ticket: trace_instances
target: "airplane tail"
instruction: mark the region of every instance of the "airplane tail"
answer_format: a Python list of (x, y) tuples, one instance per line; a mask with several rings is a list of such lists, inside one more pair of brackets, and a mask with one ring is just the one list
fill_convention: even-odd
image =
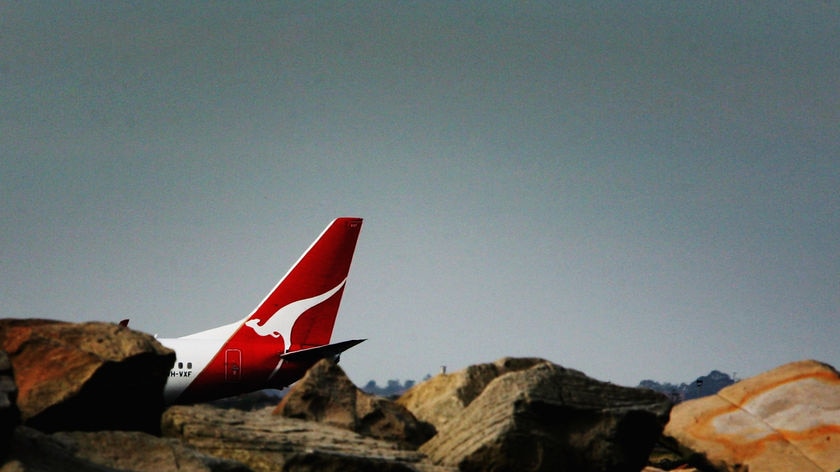
[(282, 353), (324, 345), (329, 343), (357, 241), (362, 225), (362, 218), (343, 217), (333, 220), (251, 314), (238, 322), (182, 337), (187, 339), (226, 338), (225, 346), (230, 347), (273, 338), (278, 351)]
[[(170, 401), (185, 403), (226, 396), (262, 388), (282, 388), (297, 380), (318, 359), (326, 357), (338, 358), (341, 352), (364, 340), (354, 340), (329, 344), (362, 222), (361, 218), (344, 217), (333, 220), (251, 314), (237, 322), (168, 341), (170, 346), (179, 346), (178, 358), (188, 362), (187, 380), (180, 383), (174, 381)], [(208, 360), (199, 362), (201, 351), (215, 352)], [(198, 374), (193, 378), (188, 378), (193, 370)]]
[(286, 352), (329, 344), (362, 223), (362, 218), (343, 217), (334, 219), (268, 295), (247, 318), (242, 329), (253, 330), (257, 335), (284, 339)]

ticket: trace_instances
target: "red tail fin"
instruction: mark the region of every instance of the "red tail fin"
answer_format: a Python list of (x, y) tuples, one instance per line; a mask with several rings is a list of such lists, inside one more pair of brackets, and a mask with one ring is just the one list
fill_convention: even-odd
[(310, 247), (248, 318), (239, 331), (246, 330), (264, 336), (282, 337), (287, 351), (328, 344), (330, 340), (341, 298), (363, 219), (346, 217), (334, 220)]
[[(354, 341), (300, 353), (290, 371), (283, 374), (279, 373), (284, 354), (329, 344), (362, 222), (361, 218), (338, 218), (329, 225), (253, 312), (242, 321), (180, 338), (180, 342), (210, 343), (216, 351), (205, 366), (196, 366), (199, 372), (173, 400), (188, 402), (220, 397), (268, 387), (282, 388), (303, 375), (301, 360), (311, 360), (315, 354), (336, 355), (359, 341)], [(186, 361), (192, 353), (186, 348), (177, 354)]]
[(282, 353), (298, 349), (323, 345), (329, 343), (338, 309), (362, 223), (362, 219), (345, 217), (334, 219), (315, 241), (250, 315), (238, 322), (189, 335), (183, 338), (204, 339), (226, 339), (223, 347), (247, 345), (252, 342), (271, 340), (271, 351)]

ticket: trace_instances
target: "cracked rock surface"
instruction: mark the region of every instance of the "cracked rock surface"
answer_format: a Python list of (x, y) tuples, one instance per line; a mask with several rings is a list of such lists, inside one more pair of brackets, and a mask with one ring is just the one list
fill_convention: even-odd
[(759, 375), (739, 382), (723, 389), (715, 395), (685, 402), (674, 407), (663, 434), (677, 442), (686, 455), (699, 454), (718, 470), (733, 471), (748, 470), (752, 472), (796, 471), (803, 472), (834, 472), (840, 469), (840, 376), (832, 366), (812, 360), (804, 360), (783, 365)]

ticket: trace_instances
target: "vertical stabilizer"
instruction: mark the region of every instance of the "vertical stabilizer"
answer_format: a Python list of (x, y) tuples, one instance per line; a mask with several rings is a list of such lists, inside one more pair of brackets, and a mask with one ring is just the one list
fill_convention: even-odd
[[(353, 344), (340, 343), (334, 347), (328, 347), (348, 275), (353, 255), (362, 224), (362, 218), (343, 217), (334, 219), (251, 314), (238, 322), (168, 341), (176, 350), (179, 362), (187, 366), (186, 379), (174, 379), (167, 398), (169, 402), (192, 402), (270, 387), (281, 388), (300, 377), (307, 365), (300, 360), (311, 360), (316, 354), (335, 355)], [(301, 350), (307, 351), (291, 358), (289, 368), (280, 372), (286, 354)], [(190, 378), (195, 370), (198, 374)]]
[(338, 218), (332, 222), (246, 320), (239, 330), (283, 340), (287, 351), (323, 345), (329, 343), (360, 230), (362, 223), (361, 218)]

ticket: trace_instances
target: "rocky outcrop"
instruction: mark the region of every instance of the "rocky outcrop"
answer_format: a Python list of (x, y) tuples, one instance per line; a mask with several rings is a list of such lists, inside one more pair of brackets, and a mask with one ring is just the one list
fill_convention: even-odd
[(350, 431), (318, 423), (272, 415), (270, 408), (255, 411), (227, 410), (205, 405), (171, 407), (163, 416), (165, 438), (138, 431), (98, 431), (90, 432), (64, 431), (47, 434), (25, 426), (17, 427), (11, 443), (11, 452), (5, 462), (0, 459), (0, 472), (46, 472), (71, 470), (81, 472), (98, 472), (122, 470), (144, 472), (298, 472), (321, 471), (352, 472), (356, 471), (415, 472), (454, 472), (450, 469), (436, 467), (426, 462), (420, 453), (401, 449), (395, 444), (363, 437)]
[(75, 324), (49, 320), (27, 319), (1, 319), (0, 324), (0, 348), (8, 353), (18, 390), (17, 402), (24, 424), (46, 431), (73, 430), (87, 431), (112, 429), (135, 430), (154, 432), (159, 430), (159, 419), (163, 409), (163, 387), (175, 358), (173, 351), (165, 348), (150, 335), (134, 331), (116, 324), (95, 322)]
[(194, 450), (171, 438), (163, 438), (137, 431), (60, 432), (47, 434), (28, 427), (19, 427), (15, 433), (12, 452), (5, 465), (0, 468), (2, 472), (15, 470), (42, 472), (71, 470), (75, 472), (112, 472), (116, 470), (142, 472), (249, 472), (254, 470), (239, 462), (207, 455)]
[(302, 379), (297, 382), (283, 398), (273, 412), (286, 417), (315, 421), (347, 429), (369, 437), (391, 441), (410, 448), (415, 448), (426, 441), (436, 433), (434, 427), (427, 423), (418, 421), (408, 409), (389, 400), (365, 393), (354, 385), (339, 366), (331, 360), (325, 359), (315, 364)]
[(543, 361), (529, 369), (509, 372), (494, 379), (462, 412), (439, 429), (438, 434), (419, 449), (437, 464), (455, 467), (462, 471), (481, 470), (553, 471), (560, 470), (591, 471), (640, 471), (646, 464), (648, 455), (667, 421), (671, 403), (664, 395), (648, 390), (616, 386), (589, 378), (582, 373)]
[(436, 428), (440, 428), (447, 424), (450, 420), (457, 417), (474, 399), (480, 395), (491, 381), (503, 374), (528, 369), (547, 360), (536, 358), (516, 358), (506, 357), (491, 363), (472, 365), (462, 370), (448, 374), (441, 374), (414, 386), (397, 399), (397, 403), (409, 409), (418, 419), (433, 424)]
[(267, 472), (294, 471), (298, 472), (319, 470), (348, 472), (359, 471), (423, 471), (442, 470), (424, 462), (423, 455), (415, 451), (406, 450), (391, 442), (365, 437), (346, 429), (315, 422), (275, 415), (268, 409), (247, 412), (239, 410), (223, 410), (206, 405), (172, 407), (164, 413), (162, 430), (166, 436), (176, 438), (186, 445), (203, 453), (244, 463), (254, 470)]
[(808, 360), (787, 364), (722, 389), (716, 395), (682, 403), (674, 407), (664, 435), (676, 441), (689, 462), (708, 462), (719, 470), (732, 471), (768, 472), (807, 471), (833, 472), (840, 469), (840, 377), (834, 367), (815, 361)]
[[(834, 471), (840, 469), (840, 388), (840, 375), (830, 366), (812, 360), (789, 364), (725, 388), (714, 396), (676, 406), (663, 436), (659, 437), (672, 406), (666, 397), (653, 391), (612, 385), (540, 359), (507, 358), (431, 379), (413, 388), (398, 402), (439, 424), (438, 433), (414, 451), (405, 444), (422, 442), (411, 434), (411, 415), (403, 408), (359, 391), (336, 365), (325, 362), (309, 372), (280, 405), (249, 411), (202, 405), (172, 407), (163, 412), (161, 391), (175, 354), (146, 335), (109, 323), (70, 324), (43, 320), (0, 320), (0, 434), (1, 472), (71, 470), (90, 472), (121, 470), (200, 472), (288, 471), (391, 471), (450, 472), (456, 470), (552, 470), (605, 471), (642, 470), (656, 438), (662, 439), (661, 460), (651, 461), (645, 471), (673, 470)], [(299, 419), (273, 414), (274, 409)]]

